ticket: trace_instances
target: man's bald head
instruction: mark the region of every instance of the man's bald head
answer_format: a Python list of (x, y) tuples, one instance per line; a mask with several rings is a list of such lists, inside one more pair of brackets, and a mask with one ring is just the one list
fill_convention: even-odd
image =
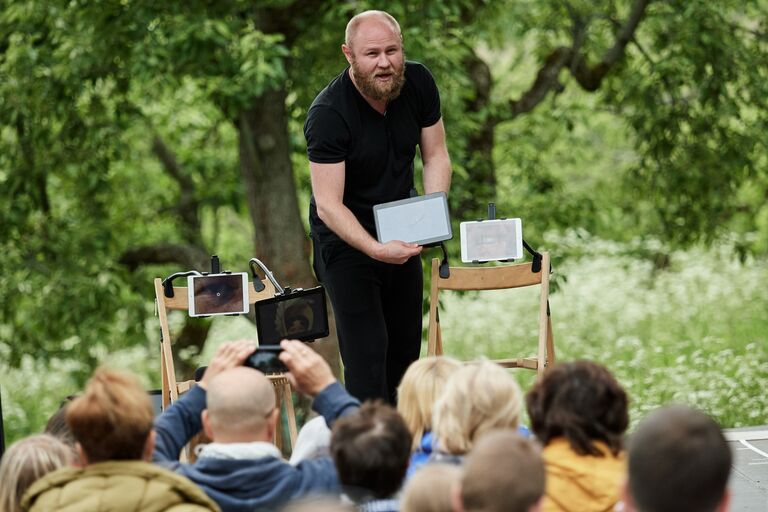
[(365, 22), (372, 22), (379, 21), (388, 24), (401, 40), (402, 36), (400, 26), (396, 19), (386, 12), (377, 10), (369, 10), (358, 14), (349, 20), (345, 32), (345, 42), (346, 46), (351, 47), (360, 26)]
[(259, 435), (265, 431), (271, 413), (275, 410), (276, 402), (273, 387), (265, 375), (258, 371), (247, 367), (237, 367), (225, 371), (218, 375), (208, 384), (207, 397), (207, 413), (214, 441), (225, 439), (243, 439)]

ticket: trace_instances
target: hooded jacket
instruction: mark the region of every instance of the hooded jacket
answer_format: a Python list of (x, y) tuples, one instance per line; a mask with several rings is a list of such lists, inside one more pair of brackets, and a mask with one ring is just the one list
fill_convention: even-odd
[(29, 487), (22, 500), (22, 509), (32, 512), (73, 512), (77, 511), (102, 512), (202, 512), (219, 511), (219, 507), (189, 480), (157, 466), (143, 461), (110, 461), (91, 464), (83, 468), (64, 468), (48, 474)]
[[(183, 475), (199, 486), (226, 512), (274, 510), (292, 499), (311, 494), (340, 494), (340, 485), (333, 461), (328, 457), (301, 461), (294, 467), (276, 453), (271, 454), (264, 450), (263, 443), (250, 443), (251, 447), (240, 447), (250, 453), (262, 452), (251, 457), (232, 457), (222, 453), (217, 456), (200, 457), (194, 464), (183, 464), (178, 461), (178, 455), (182, 447), (202, 428), (201, 413), (206, 407), (206, 391), (199, 386), (193, 388), (158, 418), (155, 423), (157, 438), (153, 459)], [(315, 397), (313, 408), (324, 416), (328, 425), (338, 417), (358, 409), (360, 403), (345, 391), (337, 381), (325, 389)]]
[(603, 453), (603, 457), (588, 455), (580, 455), (573, 450), (566, 438), (554, 438), (543, 450), (546, 473), (546, 488), (542, 508), (542, 512), (593, 512), (612, 511), (620, 499), (622, 486), (627, 474), (626, 455), (622, 452), (615, 457), (604, 442), (594, 441), (595, 446)]

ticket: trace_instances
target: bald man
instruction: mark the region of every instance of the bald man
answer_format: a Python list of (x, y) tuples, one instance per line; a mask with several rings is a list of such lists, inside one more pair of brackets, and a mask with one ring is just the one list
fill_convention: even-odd
[[(153, 460), (182, 474), (202, 488), (225, 511), (276, 509), (288, 501), (305, 495), (321, 493), (338, 494), (340, 490), (339, 480), (332, 461), (329, 457), (303, 461), (295, 466), (288, 464), (273, 443), (279, 415), (273, 387), (267, 377), (256, 370), (241, 365), (254, 350), (255, 344), (249, 341), (240, 341), (221, 345), (200, 382), (159, 417), (154, 425), (157, 439)], [(329, 367), (321, 357), (299, 341), (282, 341), (284, 350), (280, 357), (290, 371), (287, 375), (296, 390), (314, 398), (313, 408), (327, 419), (329, 425), (338, 417), (357, 409), (360, 404), (346, 392), (334, 378)], [(181, 448), (202, 429), (213, 442), (202, 447), (194, 464), (181, 464), (178, 459)]]
[(419, 355), (421, 341), (422, 287), (421, 246), (394, 240), (383, 244), (377, 241), (373, 212), (374, 205), (409, 197), (414, 185), (414, 160), (418, 144), (423, 164), (423, 193), (448, 192), (451, 174), (437, 86), (428, 69), (420, 63), (405, 61), (402, 36), (398, 22), (390, 15), (381, 11), (367, 11), (353, 17), (348, 24), (341, 50), (349, 65), (320, 92), (309, 109), (304, 129), (307, 145), (313, 195), (310, 202), (309, 219), (314, 250), (314, 267), (317, 277), (325, 286), (333, 305), (347, 389), (360, 400), (379, 398), (394, 403), (398, 384), (405, 370)]

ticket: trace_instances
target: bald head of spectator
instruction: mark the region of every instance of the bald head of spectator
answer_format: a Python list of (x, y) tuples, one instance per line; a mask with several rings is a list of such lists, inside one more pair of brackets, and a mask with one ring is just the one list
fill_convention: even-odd
[(229, 443), (262, 441), (273, 442), (277, 424), (278, 412), (273, 386), (265, 375), (254, 369), (240, 366), (226, 370), (214, 377), (208, 385), (207, 394), (207, 407), (202, 414), (203, 425), (207, 436), (217, 443)]

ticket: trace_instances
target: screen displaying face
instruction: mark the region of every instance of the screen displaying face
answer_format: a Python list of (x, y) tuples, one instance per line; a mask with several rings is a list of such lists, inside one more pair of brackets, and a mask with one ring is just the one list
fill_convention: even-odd
[(311, 341), (328, 335), (328, 325), (324, 290), (320, 287), (283, 296), (256, 302), (256, 316), (259, 339), (260, 344), (276, 344), (283, 339), (298, 339), (304, 341)]

